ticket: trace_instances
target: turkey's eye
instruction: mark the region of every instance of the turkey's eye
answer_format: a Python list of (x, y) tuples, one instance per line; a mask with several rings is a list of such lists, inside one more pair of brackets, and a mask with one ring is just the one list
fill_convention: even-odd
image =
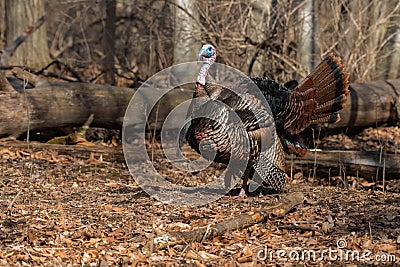
[(208, 51), (210, 51), (211, 53), (212, 49), (211, 46), (210, 48), (209, 46)]

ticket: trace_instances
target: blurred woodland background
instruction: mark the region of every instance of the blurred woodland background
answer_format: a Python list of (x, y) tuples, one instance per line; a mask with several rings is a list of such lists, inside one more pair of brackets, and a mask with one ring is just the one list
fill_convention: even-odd
[(50, 1), (36, 0), (0, 0), (0, 50), (46, 13), (46, 22), (19, 47), (4, 69), (10, 69), (14, 66), (22, 66), (36, 73), (64, 80), (114, 84), (125, 87), (139, 87), (140, 83), (158, 71), (177, 63), (196, 60), (196, 53), (203, 43), (211, 43), (218, 48), (218, 62), (228, 64), (250, 75), (267, 75), (280, 82), (302, 78), (316, 65), (323, 56), (332, 51), (342, 56), (347, 63), (352, 82), (394, 78), (400, 78), (400, 2), (387, 0), (335, 0), (331, 1), (317, 0), (248, 0), (234, 1), (230, 0), (208, 1), (180, 0), (97, 0), (54, 0)]

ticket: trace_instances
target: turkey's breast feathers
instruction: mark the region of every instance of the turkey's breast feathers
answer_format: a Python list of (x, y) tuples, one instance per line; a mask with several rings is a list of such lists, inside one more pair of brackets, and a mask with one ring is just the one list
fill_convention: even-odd
[[(227, 164), (232, 158), (236, 160), (251, 160), (262, 150), (271, 145), (275, 133), (275, 129), (272, 115), (267, 103), (256, 93), (249, 90), (248, 82), (242, 81), (235, 85), (234, 89), (229, 89), (229, 86), (224, 87), (211, 83), (207, 83), (204, 85), (196, 84), (196, 93), (191, 111), (192, 120), (187, 134), (187, 138), (191, 146), (205, 157), (214, 161)], [(201, 95), (200, 99), (197, 95)]]

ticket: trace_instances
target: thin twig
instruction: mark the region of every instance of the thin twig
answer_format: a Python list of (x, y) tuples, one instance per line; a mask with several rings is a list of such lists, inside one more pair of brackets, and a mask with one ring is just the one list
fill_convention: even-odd
[(12, 200), (8, 207), (8, 209), (11, 209), (14, 203), (20, 194), (22, 190), (19, 189), (17, 193)]
[(26, 92), (26, 86), (27, 86), (29, 82), (26, 78), (25, 76), (25, 72), (23, 72), (24, 74), (24, 80), (23, 87), (24, 99), (26, 107), (27, 123), (27, 147), (28, 151), (30, 154), (31, 160), (32, 158), (32, 154), (30, 150), (30, 109), (28, 100)]

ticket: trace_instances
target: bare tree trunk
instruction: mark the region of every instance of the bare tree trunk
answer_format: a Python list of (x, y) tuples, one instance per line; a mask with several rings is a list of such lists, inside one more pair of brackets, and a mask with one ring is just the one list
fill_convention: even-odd
[(389, 70), (389, 77), (387, 78), (395, 78), (400, 77), (400, 28), (399, 28), (395, 38), (395, 40), (393, 44), (393, 53), (391, 57), (391, 62)]
[[(10, 1), (5, 1), (6, 23), (6, 36), (7, 44), (10, 44), (14, 39), (16, 37), (22, 34), (28, 26), (33, 24), (45, 13), (45, 1), (41, 0), (14, 0)], [(46, 29), (46, 25), (43, 25), (40, 29), (27, 39), (16, 51), (11, 59), (10, 64), (22, 65), (26, 65), (34, 67), (42, 67), (48, 64), (50, 60)]]
[[(254, 19), (250, 20), (251, 25), (253, 30), (250, 33), (250, 38), (255, 41), (259, 43), (266, 39), (266, 30), (267, 25), (266, 21), (270, 19), (271, 13), (270, 15), (271, 5), (272, 0), (257, 0), (252, 3), (252, 14)], [(247, 75), (254, 76), (259, 76), (263, 74), (265, 70), (261, 59), (255, 61), (251, 68), (250, 73)], [(250, 61), (254, 59), (250, 58), (250, 60), (248, 63), (250, 66)]]
[(105, 55), (103, 61), (103, 70), (105, 75), (104, 78), (105, 82), (112, 85), (115, 85), (114, 65), (115, 47), (115, 33), (116, 11), (116, 0), (108, 0), (104, 2), (106, 14), (105, 26), (103, 40), (103, 47), (104, 51), (103, 51)]
[[(200, 48), (201, 44), (200, 39), (200, 32), (197, 26), (196, 21), (190, 16), (198, 17), (196, 6), (195, 7), (196, 1), (194, 0), (176, 0), (176, 5), (174, 9), (174, 56), (173, 63), (176, 64), (196, 60), (196, 53)], [(180, 9), (183, 8), (184, 10)]]
[(315, 67), (316, 49), (316, 35), (317, 27), (316, 23), (315, 6), (315, 0), (306, 0), (300, 12), (300, 18), (302, 22), (301, 37), (300, 51), (299, 55), (302, 66), (306, 68), (310, 71)]
[(394, 78), (400, 77), (400, 11), (397, 13), (399, 13), (397, 17), (393, 17), (394, 25), (394, 29), (395, 35), (393, 39), (393, 41), (391, 45), (392, 51), (391, 56), (389, 62), (389, 70), (387, 73), (387, 78), (392, 79), (396, 79)]
[(0, 0), (0, 49), (2, 49), (4, 48), (6, 43), (5, 36), (5, 0)]
[(384, 41), (387, 36), (387, 23), (382, 23), (382, 25), (377, 26), (379, 22), (380, 18), (384, 18), (388, 16), (388, 12), (387, 11), (388, 5), (387, 1), (378, 0), (374, 0), (371, 7), (369, 11), (369, 15), (371, 22), (370, 28), (374, 30), (373, 31), (369, 38), (368, 43), (369, 48), (367, 50), (372, 52), (366, 54), (369, 62), (373, 63), (371, 68), (372, 69), (368, 71), (374, 75), (369, 75), (369, 79), (374, 79), (384, 76), (385, 69), (384, 71), (381, 66), (387, 63), (388, 57), (383, 54), (384, 50), (380, 47)]
[[(347, 29), (348, 33), (344, 36), (344, 43), (343, 48), (339, 41), (338, 45), (340, 50), (343, 51), (344, 57), (347, 58), (348, 62), (352, 62), (353, 58), (355, 57), (354, 52), (355, 47), (354, 46), (359, 37), (360, 33), (361, 35), (361, 30), (357, 28), (357, 22), (353, 20), (350, 19), (350, 15), (348, 13), (347, 16), (340, 19), (344, 20), (344, 24), (345, 32)], [(349, 11), (348, 12), (353, 14), (353, 16), (357, 15), (357, 19), (361, 11), (359, 10), (360, 4), (358, 1), (352, 1), (347, 4), (343, 2), (343, 6), (347, 5)], [(340, 4), (339, 8), (341, 9), (343, 8)]]

